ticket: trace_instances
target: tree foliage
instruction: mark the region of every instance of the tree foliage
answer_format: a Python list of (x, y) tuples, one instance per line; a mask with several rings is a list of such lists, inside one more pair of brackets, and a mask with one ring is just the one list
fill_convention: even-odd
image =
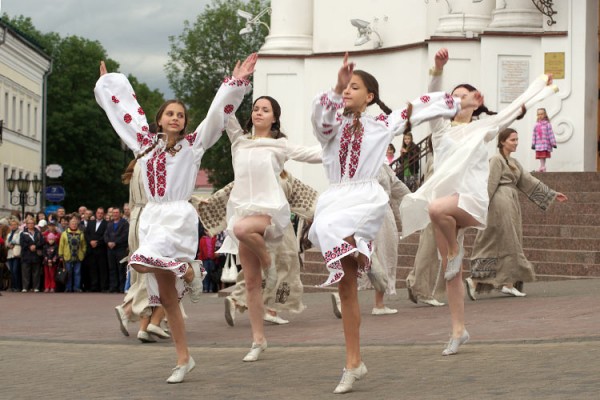
[[(62, 184), (67, 192), (67, 196), (62, 204), (67, 210), (76, 210), (78, 206), (83, 204), (89, 207), (120, 205), (128, 199), (128, 188), (120, 182), (120, 177), (126, 164), (132, 157), (131, 152), (122, 148), (120, 140), (113, 130), (105, 114), (95, 101), (93, 90), (99, 75), (99, 61), (104, 59), (109, 71), (118, 71), (119, 64), (108, 57), (106, 52), (100, 43), (76, 36), (62, 37), (56, 33), (42, 33), (33, 26), (31, 19), (21, 16), (10, 19), (4, 15), (3, 19), (16, 28), (26, 37), (41, 46), (46, 53), (52, 57), (52, 72), (48, 77), (47, 110), (47, 164), (60, 164), (63, 168)], [(134, 76), (128, 76), (139, 101), (144, 107), (148, 115), (153, 115), (164, 101), (163, 96), (158, 90), (150, 90), (146, 84), (139, 82)]]
[[(188, 126), (194, 128), (205, 116), (224, 76), (231, 74), (236, 61), (242, 60), (251, 53), (259, 50), (267, 33), (265, 27), (257, 26), (252, 33), (242, 36), (238, 33), (245, 25), (245, 21), (237, 16), (237, 9), (245, 10), (254, 16), (270, 4), (266, 0), (242, 0), (213, 0), (196, 19), (193, 23), (185, 20), (183, 32), (178, 37), (170, 37), (171, 47), (169, 54), (169, 60), (166, 67), (168, 80), (177, 97), (185, 102), (190, 107), (190, 122)], [(233, 174), (229, 139), (224, 135), (203, 157), (202, 168), (208, 170), (210, 182), (218, 189), (233, 180)], [(250, 116), (251, 96), (247, 96), (237, 114), (240, 121), (246, 121)], [(264, 17), (264, 22), (270, 22)]]

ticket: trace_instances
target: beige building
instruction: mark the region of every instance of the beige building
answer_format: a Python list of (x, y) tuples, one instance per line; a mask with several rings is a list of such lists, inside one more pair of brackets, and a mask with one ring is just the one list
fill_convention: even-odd
[[(255, 96), (269, 94), (282, 104), (282, 128), (295, 143), (316, 145), (310, 121), (311, 103), (317, 93), (334, 86), (344, 52), (348, 51), (358, 67), (371, 73), (379, 80), (382, 100), (394, 109), (403, 107), (406, 101), (417, 97), (427, 89), (428, 75), (436, 51), (443, 46), (449, 48), (450, 58), (444, 73), (444, 87), (449, 91), (458, 83), (471, 83), (485, 95), (486, 105), (493, 110), (500, 110), (525, 89), (534, 78), (546, 71), (553, 73), (560, 92), (542, 104), (548, 110), (558, 141), (558, 147), (548, 164), (548, 171), (596, 171), (598, 167), (599, 118), (598, 105), (598, 77), (599, 7), (598, 0), (564, 0), (551, 2), (538, 0), (302, 0), (272, 0), (270, 33), (259, 53), (260, 58), (255, 75)], [(524, 119), (512, 125), (519, 131), (521, 142), (516, 156), (527, 169), (532, 170), (537, 166), (531, 144), (531, 134), (535, 121), (535, 110), (530, 110)], [(321, 190), (327, 185), (321, 166), (290, 163), (287, 167), (297, 176)], [(428, 136), (428, 127), (426, 123), (414, 131), (416, 142)], [(398, 148), (402, 138), (396, 138), (394, 142)], [(381, 113), (374, 105), (371, 113)], [(491, 145), (490, 154), (495, 150)]]
[[(45, 143), (45, 95), (46, 81), (51, 69), (51, 59), (31, 40), (0, 20), (0, 119), (2, 123), (2, 141), (0, 145), (0, 214), (4, 214), (9, 210), (20, 210), (20, 207), (11, 205), (6, 180), (12, 176), (18, 179), (20, 175), (25, 177), (42, 179), (42, 167), (45, 162), (43, 158)], [(36, 210), (40, 208), (40, 196), (37, 196), (37, 207), (26, 207), (26, 210)], [(33, 189), (29, 195), (34, 195)]]

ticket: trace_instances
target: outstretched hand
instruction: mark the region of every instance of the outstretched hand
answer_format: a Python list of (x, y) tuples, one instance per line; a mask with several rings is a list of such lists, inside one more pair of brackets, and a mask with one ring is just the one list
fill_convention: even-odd
[(435, 65), (435, 69), (439, 71), (443, 70), (443, 69), (449, 58), (449, 53), (447, 48), (442, 48), (436, 52), (434, 59)]
[(348, 53), (346, 52), (344, 57), (342, 66), (338, 72), (338, 80), (335, 89), (336, 94), (341, 94), (348, 85), (352, 77), (353, 71), (356, 63), (348, 63)]
[(100, 69), (99, 67), (100, 76), (107, 74), (107, 70), (104, 60), (100, 61)]
[(550, 72), (550, 74), (547, 74), (548, 78), (547, 83), (547, 85), (551, 85), (553, 82), (553, 76)]
[(560, 202), (564, 202), (568, 200), (568, 197), (562, 193), (558, 192), (556, 195), (556, 200)]
[(476, 109), (482, 105), (484, 101), (484, 98), (482, 94), (478, 91), (473, 91), (471, 92), (470, 92), (465, 96), (461, 99), (461, 109), (465, 109), (469, 108)]
[(235, 66), (233, 71), (232, 76), (237, 79), (247, 79), (255, 70), (255, 66), (258, 59), (257, 53), (251, 53), (242, 63), (238, 60)]

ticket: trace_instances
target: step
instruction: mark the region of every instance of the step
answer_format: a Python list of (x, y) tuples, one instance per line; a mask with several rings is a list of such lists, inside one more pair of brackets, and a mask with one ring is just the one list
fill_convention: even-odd
[(574, 250), (591, 251), (600, 250), (600, 239), (596, 238), (582, 238), (560, 237), (543, 237), (523, 236), (523, 247), (531, 249), (544, 249), (567, 250)]
[(527, 202), (521, 204), (522, 214), (538, 212), (545, 215), (564, 214), (600, 214), (600, 206), (596, 203), (577, 203), (568, 201), (564, 203), (554, 203), (545, 211), (541, 210), (538, 206), (528, 200)]
[(532, 175), (552, 188), (552, 185), (559, 184), (563, 182), (568, 181), (574, 182), (582, 184), (590, 182), (596, 182), (600, 181), (600, 173), (591, 171), (592, 172), (556, 172), (536, 173), (532, 173)]
[(600, 225), (600, 214), (549, 214), (547, 215), (543, 214), (531, 213), (529, 214), (522, 214), (522, 220), (523, 224), (532, 224), (567, 225), (590, 226), (596, 226)]
[(600, 226), (585, 226), (563, 225), (550, 225), (528, 224), (523, 224), (523, 236), (542, 236), (559, 237), (582, 238), (600, 238)]
[(600, 264), (580, 264), (570, 263), (548, 262), (532, 262), (536, 275), (549, 275), (562, 276), (585, 277), (600, 277)]

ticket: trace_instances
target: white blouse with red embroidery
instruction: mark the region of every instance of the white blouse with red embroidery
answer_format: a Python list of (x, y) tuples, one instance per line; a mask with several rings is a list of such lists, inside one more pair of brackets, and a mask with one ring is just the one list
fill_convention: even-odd
[[(309, 238), (316, 247), (322, 250), (330, 275), (323, 286), (334, 284), (342, 278), (343, 274), (340, 259), (352, 253), (360, 252), (370, 258), (371, 254), (371, 243), (379, 230), (388, 202), (388, 197), (376, 180), (388, 146), (394, 137), (403, 133), (407, 120), (407, 109), (395, 110), (390, 115), (382, 114), (376, 117), (363, 113), (358, 117), (360, 122), (359, 128), (354, 131), (355, 115), (343, 115), (344, 102), (341, 95), (329, 91), (315, 97), (312, 120), (315, 134), (323, 149), (323, 164), (331, 186), (319, 197), (314, 220), (309, 233)], [(437, 92), (424, 95), (412, 102), (411, 124), (415, 126), (432, 118), (439, 117), (451, 118), (458, 112), (460, 101), (443, 92)], [(356, 248), (343, 239), (353, 235), (356, 242)], [(362, 266), (363, 271), (369, 266)]]
[(207, 149), (216, 143), (220, 137), (228, 116), (233, 114), (250, 88), (250, 81), (231, 78), (226, 78), (217, 93), (205, 118), (193, 133), (187, 134), (184, 140), (179, 142), (181, 149), (173, 155), (165, 151), (166, 143), (162, 136), (150, 133), (145, 113), (138, 103), (133, 89), (124, 75), (116, 73), (102, 75), (96, 84), (95, 93), (97, 102), (105, 111), (117, 134), (136, 155), (142, 152), (158, 140), (158, 146), (139, 160), (143, 168), (142, 174), (149, 202), (164, 202), (180, 200), (189, 200), (193, 191), (197, 173), (202, 157)]

